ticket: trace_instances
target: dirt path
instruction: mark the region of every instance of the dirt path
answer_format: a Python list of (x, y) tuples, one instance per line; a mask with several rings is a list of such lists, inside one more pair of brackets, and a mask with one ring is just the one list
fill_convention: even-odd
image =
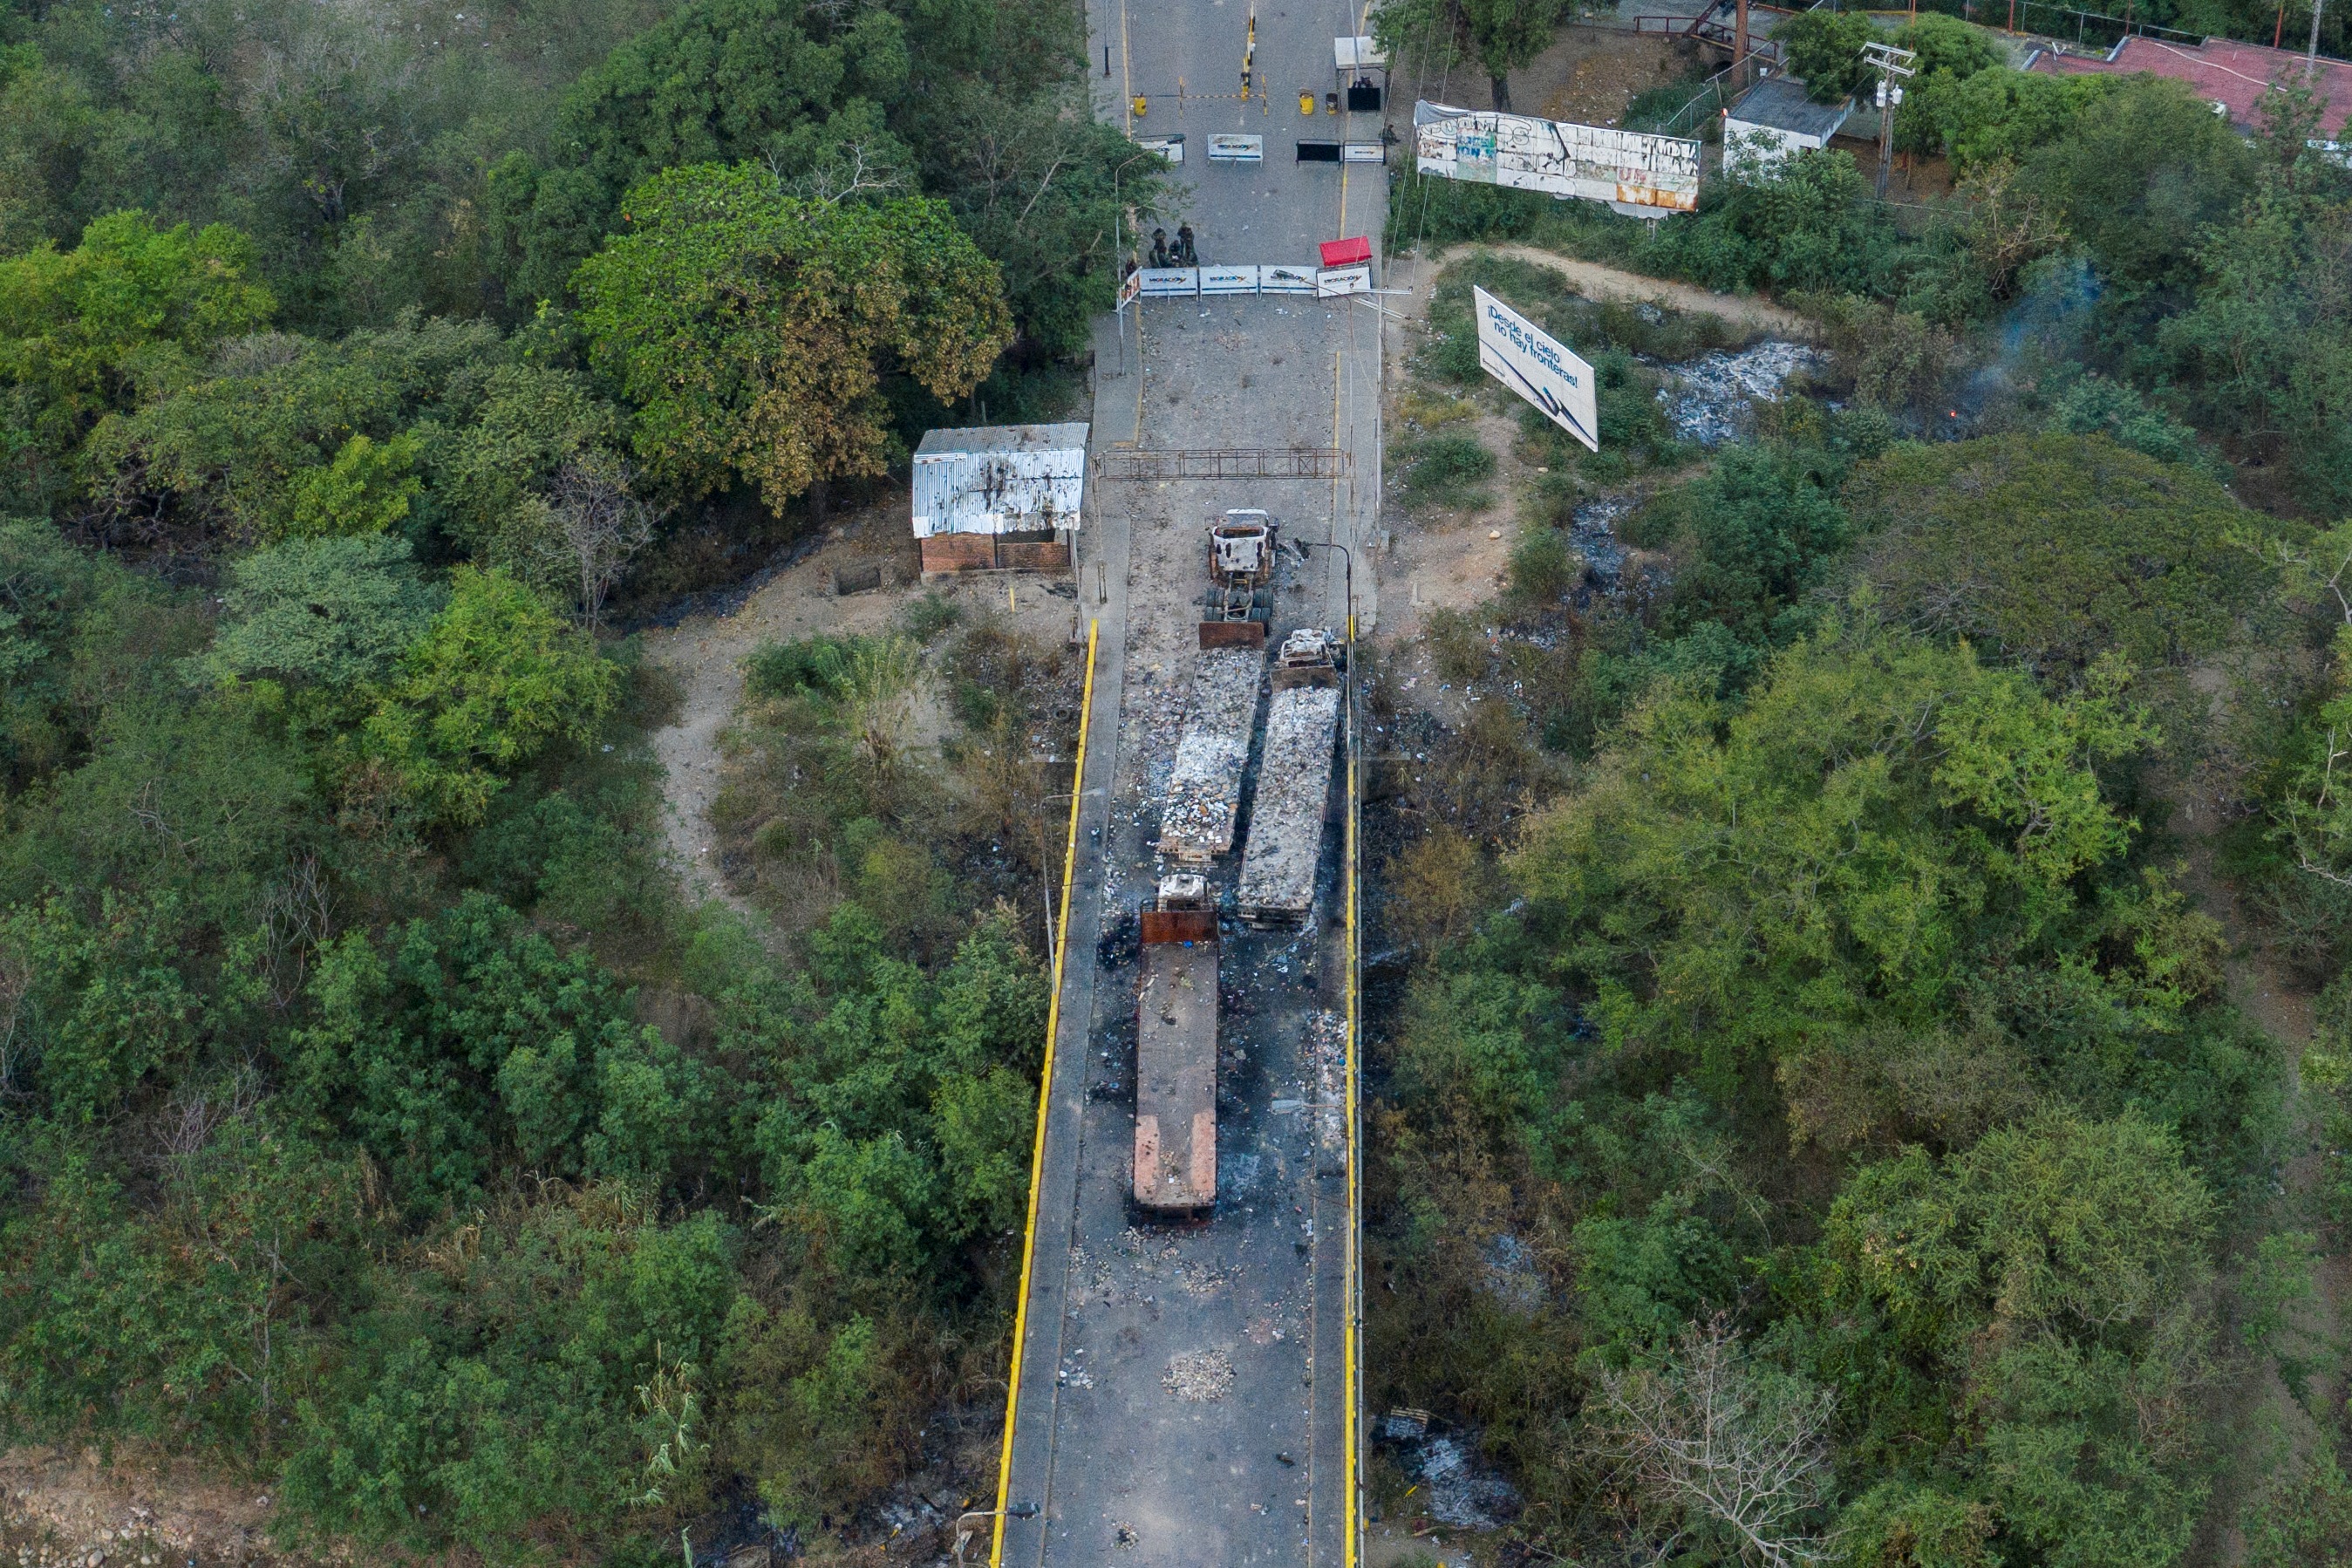
[[(753, 906), (726, 886), (709, 815), (726, 782), (725, 731), (742, 696), (744, 659), (761, 645), (823, 635), (849, 636), (885, 631), (902, 609), (926, 591), (918, 580), (904, 491), (896, 491), (833, 525), (824, 545), (764, 584), (731, 614), (698, 616), (646, 634), (646, 659), (677, 679), (682, 699), (673, 724), (655, 732), (651, 742), (665, 772), (667, 854), (692, 900), (716, 899), (761, 924)], [(1047, 593), (1043, 580), (1024, 575), (1009, 579), (992, 574), (967, 576), (940, 589), (969, 614), (986, 608), (1011, 612), (1019, 629), (1042, 637), (1066, 634), (1073, 614), (1071, 601)], [(878, 562), (883, 565), (885, 587), (845, 596), (835, 593), (835, 569)]]
[(1424, 262), (1415, 258), (1402, 268), (1415, 296), (1415, 310), (1425, 309), (1429, 283), (1454, 261), (1483, 251), (1545, 268), (1564, 276), (1578, 292), (1594, 300), (1656, 303), (1679, 310), (1714, 315), (1740, 328), (1811, 340), (1817, 328), (1801, 313), (1759, 297), (1720, 293), (1559, 255), (1528, 245), (1468, 243), (1447, 247)]

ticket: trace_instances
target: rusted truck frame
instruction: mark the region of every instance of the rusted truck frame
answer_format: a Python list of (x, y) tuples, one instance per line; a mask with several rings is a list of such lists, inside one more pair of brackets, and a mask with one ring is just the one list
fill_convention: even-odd
[(1154, 905), (1141, 911), (1141, 976), (1139, 984), (1133, 1196), (1139, 1208), (1160, 1216), (1180, 1217), (1206, 1212), (1216, 1197), (1216, 1071), (1219, 1021), (1219, 931), (1217, 912), (1203, 877), (1181, 873), (1162, 879)]

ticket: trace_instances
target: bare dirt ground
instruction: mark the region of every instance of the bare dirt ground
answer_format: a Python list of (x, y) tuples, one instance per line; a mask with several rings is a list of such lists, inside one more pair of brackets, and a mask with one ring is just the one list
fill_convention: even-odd
[[(1519, 112), (1592, 125), (1616, 126), (1633, 95), (1685, 77), (1690, 60), (1672, 40), (1659, 34), (1640, 35), (1618, 28), (1571, 26), (1562, 28), (1552, 46), (1528, 66), (1511, 73), (1509, 81), (1513, 108)], [(1435, 100), (1472, 109), (1491, 108), (1490, 90), (1483, 68), (1472, 65), (1421, 79), (1409, 74), (1398, 83), (1400, 98), (1408, 90)]]
[[(1517, 458), (1515, 423), (1503, 416), (1483, 413), (1466, 428), (1497, 457), (1490, 506), (1481, 510), (1409, 512), (1392, 500), (1382, 521), (1390, 530), (1392, 547), (1380, 567), (1386, 588), (1382, 630), (1397, 652), (1401, 679), (1428, 674), (1414, 647), (1430, 608), (1473, 609), (1498, 590), (1518, 524), (1518, 497), (1541, 469)], [(1428, 257), (1400, 259), (1390, 270), (1393, 285), (1411, 288), (1411, 298), (1398, 301), (1390, 324), (1390, 363), (1402, 368), (1418, 345), (1433, 283), (1454, 261), (1483, 250), (1555, 270), (1579, 293), (1592, 300), (1658, 304), (1670, 309), (1716, 316), (1744, 331), (1810, 339), (1815, 329), (1803, 315), (1759, 298), (1719, 293), (1561, 256), (1525, 245), (1460, 245)], [(1393, 377), (1387, 417), (1391, 434), (1402, 431), (1397, 403), (1409, 380), (1401, 372)]]
[(1392, 268), (1415, 293), (1407, 314), (1415, 321), (1426, 310), (1428, 287), (1454, 259), (1483, 250), (1553, 270), (1566, 279), (1576, 292), (1596, 300), (1656, 304), (1677, 310), (1712, 315), (1744, 330), (1809, 340), (1818, 331), (1813, 322), (1800, 313), (1760, 296), (1719, 293), (1676, 281), (1661, 279), (1520, 244), (1464, 244), (1448, 247), (1425, 259), (1402, 258)]
[[(708, 815), (724, 783), (723, 735), (741, 697), (744, 658), (763, 643), (879, 632), (926, 592), (940, 592), (971, 612), (984, 607), (1009, 616), (1015, 629), (1041, 639), (1066, 636), (1078, 612), (1071, 599), (1048, 592), (1047, 580), (1033, 574), (971, 574), (927, 587), (921, 584), (904, 490), (897, 490), (835, 521), (819, 547), (762, 584), (737, 610), (698, 616), (646, 634), (646, 658), (677, 680), (682, 697), (674, 723), (654, 734), (653, 742), (667, 776), (668, 852), (691, 897), (719, 900), (749, 917), (751, 906), (723, 884)], [(845, 596), (835, 590), (835, 572), (876, 564), (882, 566), (883, 587)]]
[(0, 1552), (14, 1547), (17, 1562), (30, 1568), (174, 1568), (249, 1564), (256, 1568), (307, 1568), (310, 1564), (348, 1561), (347, 1551), (320, 1555), (279, 1551), (266, 1535), (273, 1500), (267, 1491), (221, 1479), (182, 1461), (156, 1468), (119, 1452), (111, 1465), (102, 1465), (94, 1452), (79, 1455), (50, 1448), (23, 1447), (0, 1455)]

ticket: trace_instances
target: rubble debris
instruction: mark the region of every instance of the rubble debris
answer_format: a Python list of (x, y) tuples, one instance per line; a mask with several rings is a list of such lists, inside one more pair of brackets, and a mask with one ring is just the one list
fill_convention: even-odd
[(1231, 1355), (1221, 1348), (1197, 1352), (1181, 1352), (1172, 1357), (1162, 1381), (1163, 1387), (1183, 1401), (1201, 1403), (1220, 1401), (1231, 1392), (1235, 1379)]
[(1755, 401), (1777, 401), (1789, 376), (1822, 362), (1822, 353), (1807, 345), (1784, 340), (1765, 340), (1736, 353), (1716, 352), (1686, 363), (1665, 366), (1674, 382), (1656, 395), (1678, 438), (1709, 447), (1743, 439), (1752, 431)]
[(1219, 647), (1198, 652), (1184, 725), (1161, 804), (1159, 851), (1181, 865), (1204, 866), (1233, 848), (1242, 779), (1255, 721), (1264, 654), (1258, 647)]

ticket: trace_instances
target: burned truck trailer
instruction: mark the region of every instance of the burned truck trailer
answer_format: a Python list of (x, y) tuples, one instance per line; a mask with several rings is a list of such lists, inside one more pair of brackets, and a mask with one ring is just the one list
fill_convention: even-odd
[(1160, 816), (1158, 851), (1178, 866), (1204, 869), (1233, 848), (1245, 766), (1255, 720), (1265, 654), (1260, 647), (1244, 645), (1206, 648), (1198, 653), (1187, 709)]
[(1236, 910), (1244, 921), (1256, 927), (1295, 926), (1305, 920), (1313, 905), (1341, 704), (1340, 682), (1330, 637), (1321, 630), (1301, 629), (1286, 637), (1276, 659), (1262, 761), (1252, 804), (1247, 847), (1236, 892)]
[(1137, 1005), (1137, 1054), (1133, 1196), (1138, 1207), (1167, 1217), (1196, 1214), (1213, 1206), (1216, 1192), (1216, 1073), (1219, 1020), (1219, 925), (1213, 900), (1200, 874), (1178, 873), (1160, 879), (1156, 900), (1141, 912), (1141, 971)]

